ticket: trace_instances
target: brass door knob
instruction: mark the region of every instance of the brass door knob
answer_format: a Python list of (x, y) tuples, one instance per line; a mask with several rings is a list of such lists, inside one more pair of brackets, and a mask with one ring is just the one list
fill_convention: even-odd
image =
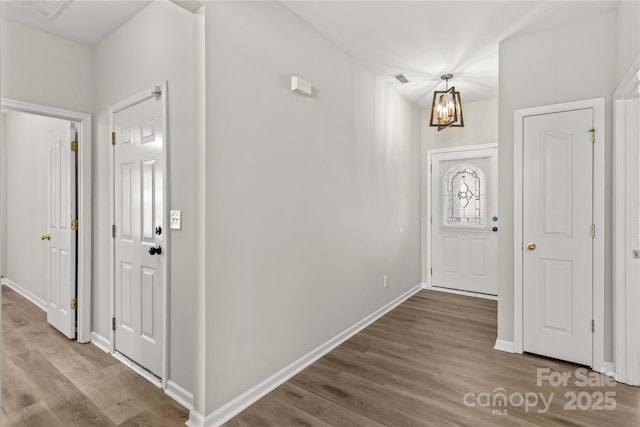
[(527, 249), (531, 251), (535, 250), (536, 248), (536, 244), (534, 243), (530, 243), (527, 245)]
[(41, 236), (41, 240), (51, 240), (51, 236), (47, 234), (45, 234)]

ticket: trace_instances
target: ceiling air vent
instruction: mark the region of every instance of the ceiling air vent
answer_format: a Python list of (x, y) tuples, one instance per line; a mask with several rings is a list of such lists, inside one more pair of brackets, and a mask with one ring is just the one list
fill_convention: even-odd
[(65, 9), (72, 0), (12, 0), (8, 3), (21, 8), (33, 12), (50, 19), (54, 19), (58, 15)]
[(396, 74), (398, 75), (394, 75), (394, 76), (399, 82), (404, 84), (409, 82), (407, 78), (402, 74)]

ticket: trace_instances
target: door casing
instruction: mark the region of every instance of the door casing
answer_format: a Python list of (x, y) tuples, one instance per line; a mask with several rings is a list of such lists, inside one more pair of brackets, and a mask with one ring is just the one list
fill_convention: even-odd
[(523, 192), (518, 190), (523, 188), (523, 163), (524, 121), (525, 117), (563, 112), (579, 109), (593, 109), (596, 139), (594, 149), (593, 172), (593, 219), (596, 229), (596, 234), (593, 240), (593, 303), (592, 310), (595, 327), (593, 337), (592, 360), (594, 370), (601, 371), (610, 371), (610, 366), (605, 366), (604, 357), (604, 244), (605, 240), (604, 213), (604, 202), (605, 186), (604, 182), (605, 168), (605, 158), (604, 97), (585, 100), (518, 110), (514, 111), (514, 247), (514, 316), (513, 320), (514, 332), (513, 348), (515, 353), (523, 353), (523, 322), (524, 303), (523, 295)]
[(78, 132), (78, 198), (77, 202), (78, 210), (78, 244), (77, 249), (78, 259), (77, 263), (78, 271), (77, 281), (78, 285), (77, 332), (77, 342), (83, 343), (91, 342), (91, 281), (92, 273), (91, 269), (92, 251), (92, 208), (91, 204), (92, 186), (92, 119), (90, 114), (50, 107), (6, 98), (2, 98), (0, 102), (2, 107), (10, 110), (56, 118), (79, 123)]
[(639, 176), (632, 159), (637, 160), (638, 149), (637, 144), (640, 125), (638, 101), (640, 82), (640, 54), (626, 73), (613, 96), (613, 113), (614, 121), (613, 152), (614, 208), (613, 263), (614, 349), (616, 379), (621, 382), (633, 385), (640, 385), (640, 368), (637, 362), (640, 355), (640, 335), (638, 331), (640, 324), (640, 316), (636, 304), (640, 297), (640, 269), (637, 259), (633, 259), (632, 250), (638, 250), (638, 229), (637, 220), (640, 209), (640, 195), (636, 187), (640, 184)]
[[(164, 175), (163, 186), (163, 206), (164, 218), (169, 218), (168, 208), (169, 204), (168, 155), (168, 145), (169, 138), (167, 122), (167, 82), (165, 81), (145, 91), (141, 92), (109, 107), (110, 133), (115, 131), (115, 114), (120, 111), (154, 96), (160, 96), (162, 101), (163, 133), (164, 137), (162, 158)], [(165, 243), (163, 249), (164, 262), (163, 267), (162, 291), (164, 300), (163, 308), (164, 314), (162, 335), (163, 339), (162, 354), (162, 371), (160, 381), (161, 388), (166, 390), (168, 377), (168, 354), (169, 350), (168, 343), (169, 312), (168, 307), (168, 267), (170, 260), (170, 236), (168, 224), (165, 224)], [(111, 238), (110, 243), (110, 307), (111, 318), (115, 317), (115, 239)], [(111, 224), (115, 224), (115, 161), (114, 150), (110, 148), (110, 166), (109, 170), (110, 176), (110, 218)], [(115, 353), (115, 334), (112, 327), (110, 334), (111, 353), (130, 366), (136, 371), (152, 382), (156, 381), (155, 377), (143, 368), (121, 355)], [(111, 134), (108, 139), (111, 141)]]

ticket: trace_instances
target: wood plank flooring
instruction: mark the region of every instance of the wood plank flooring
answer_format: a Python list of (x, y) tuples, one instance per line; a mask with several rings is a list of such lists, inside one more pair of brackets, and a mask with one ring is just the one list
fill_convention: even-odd
[[(532, 355), (515, 355), (493, 350), (496, 334), (497, 302), (431, 291), (422, 291), (399, 307), (260, 400), (225, 425), (229, 427), (252, 426), (344, 426), (355, 427), (400, 426), (598, 426), (623, 427), (640, 425), (640, 388), (623, 385), (582, 385), (577, 365)], [(553, 373), (565, 373), (571, 375), (566, 384), (555, 387), (545, 380), (537, 385), (537, 368), (547, 368)], [(497, 398), (501, 393), (509, 399), (503, 407)], [(605, 377), (594, 373), (595, 381), (602, 381)], [(604, 409), (613, 406), (611, 399), (615, 399), (615, 410)], [(606, 402), (604, 392), (613, 393)], [(571, 403), (574, 394), (578, 402)], [(530, 402), (528, 409), (523, 400)]]
[(80, 344), (69, 340), (46, 323), (46, 313), (7, 287), (2, 285), (2, 426), (64, 427), (79, 426), (95, 427), (110, 426), (165, 426), (170, 427), (183, 426), (188, 416), (188, 411), (168, 397), (159, 389), (118, 361), (91, 344)]

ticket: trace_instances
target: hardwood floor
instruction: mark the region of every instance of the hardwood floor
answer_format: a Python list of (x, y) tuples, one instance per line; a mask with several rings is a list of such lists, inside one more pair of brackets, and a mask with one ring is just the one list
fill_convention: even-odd
[(111, 356), (91, 344), (78, 344), (68, 339), (48, 325), (45, 313), (27, 300), (5, 286), (2, 286), (2, 426), (64, 427), (79, 426), (95, 427), (110, 426), (165, 426), (170, 427), (183, 426), (188, 416), (188, 411), (175, 402), (160, 390)]
[[(251, 426), (363, 426), (604, 426), (619, 427), (640, 425), (640, 389), (620, 384), (612, 386), (601, 383), (606, 378), (602, 375), (580, 370), (580, 366), (532, 355), (515, 355), (493, 350), (496, 334), (496, 302), (431, 291), (422, 291), (393, 311), (260, 400), (226, 424), (230, 427)], [(538, 386), (537, 368), (548, 368), (550, 373), (564, 373), (569, 376), (565, 385), (554, 386), (544, 378)], [(582, 377), (588, 373), (592, 374), (594, 383), (583, 384)], [(495, 397), (506, 396), (508, 400), (504, 406)]]

